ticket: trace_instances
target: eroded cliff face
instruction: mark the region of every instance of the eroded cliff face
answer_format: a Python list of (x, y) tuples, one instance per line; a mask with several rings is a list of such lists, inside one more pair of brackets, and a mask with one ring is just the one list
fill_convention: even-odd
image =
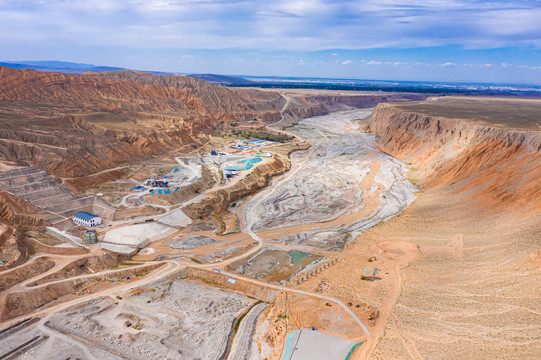
[(288, 161), (275, 155), (272, 162), (268, 164), (258, 166), (254, 171), (241, 181), (230, 187), (218, 190), (213, 197), (198, 203), (192, 204), (182, 210), (192, 218), (207, 216), (211, 214), (222, 214), (226, 212), (227, 208), (231, 203), (253, 194), (268, 185), (269, 179), (283, 173), (289, 169), (290, 165)]
[(78, 177), (116, 166), (119, 163), (159, 155), (172, 150), (189, 151), (207, 140), (209, 135), (215, 128), (233, 121), (241, 121), (258, 117), (271, 120), (279, 120), (283, 100), (279, 94), (248, 89), (235, 91), (194, 78), (175, 76), (159, 76), (125, 71), (101, 74), (83, 75), (38, 72), (33, 70), (19, 70), (0, 67), (0, 159), (11, 165), (30, 165), (46, 170), (50, 174), (60, 177)]
[(374, 112), (368, 131), (378, 136), (381, 149), (394, 157), (412, 163), (419, 171), (416, 175), (425, 187), (452, 186), (456, 194), (460, 193), (481, 209), (491, 212), (517, 212), (535, 214), (541, 213), (541, 137), (541, 132), (517, 130), (473, 123), (467, 120), (433, 117), (418, 113), (407, 112), (389, 104), (379, 104)]

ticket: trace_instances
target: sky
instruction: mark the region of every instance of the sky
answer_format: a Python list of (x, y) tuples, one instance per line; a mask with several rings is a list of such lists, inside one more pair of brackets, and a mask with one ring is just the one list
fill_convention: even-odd
[(70, 61), (135, 69), (187, 73), (212, 73), (238, 75), (318, 77), (361, 79), (515, 83), (541, 84), (541, 0), (500, 1), (460, 0), (424, 0), (420, 1), (384, 0), (87, 0), (0, 0), (0, 61), (47, 60)]

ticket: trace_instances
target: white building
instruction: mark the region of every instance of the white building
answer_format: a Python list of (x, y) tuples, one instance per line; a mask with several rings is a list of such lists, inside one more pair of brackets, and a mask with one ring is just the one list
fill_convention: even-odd
[(85, 211), (81, 211), (74, 214), (73, 219), (74, 223), (87, 227), (91, 227), (99, 225), (102, 222), (100, 217), (99, 216)]

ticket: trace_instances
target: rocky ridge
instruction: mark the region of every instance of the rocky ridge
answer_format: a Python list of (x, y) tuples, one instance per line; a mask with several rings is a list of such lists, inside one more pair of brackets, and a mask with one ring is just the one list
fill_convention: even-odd
[(428, 116), (421, 113), (407, 112), (389, 104), (379, 104), (374, 112), (368, 131), (379, 136), (381, 149), (394, 157), (412, 163), (418, 170), (417, 176), (425, 187), (439, 187), (454, 186), (456, 193), (467, 194), (468, 200), (489, 211), (510, 211), (514, 209), (520, 212), (531, 213), (541, 213), (541, 187), (538, 180), (541, 176), (541, 132), (495, 127), (489, 125), (475, 124), (467, 120)]

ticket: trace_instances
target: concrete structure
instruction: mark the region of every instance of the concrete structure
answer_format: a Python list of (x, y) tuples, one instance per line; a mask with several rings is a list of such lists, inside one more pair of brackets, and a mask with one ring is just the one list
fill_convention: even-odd
[(139, 249), (143, 248), (151, 242), (167, 237), (178, 231), (177, 229), (166, 225), (154, 222), (149, 222), (149, 223), (127, 226), (114, 229), (106, 233), (101, 243), (100, 247), (107, 250), (124, 254), (129, 253), (134, 253)]
[(98, 215), (85, 211), (82, 211), (75, 213), (73, 217), (73, 222), (79, 225), (81, 225), (87, 227), (92, 227), (101, 224), (101, 219)]
[(97, 233), (95, 230), (87, 230), (89, 231), (85, 231), (84, 237), (85, 243), (90, 244), (94, 244), (98, 242)]
[(344, 360), (349, 359), (352, 351), (363, 343), (357, 343), (338, 337), (327, 334), (316, 330), (306, 329), (301, 329), (293, 332), (288, 336), (284, 353), (282, 360), (303, 360), (307, 359), (316, 360)]
[(73, 193), (66, 187), (60, 184), (53, 178), (47, 175), (45, 171), (31, 167), (13, 169), (5, 172), (0, 172), (0, 189), (17, 196), (48, 213), (57, 215), (49, 219), (54, 227), (63, 230), (73, 227), (71, 216), (80, 211), (89, 211), (105, 217), (112, 217), (115, 211), (112, 207), (103, 200), (91, 195), (77, 195)]
[(100, 248), (119, 254), (123, 255), (129, 258), (130, 257), (137, 253), (138, 249), (133, 247), (108, 243), (101, 243)]
[(64, 241), (72, 244), (78, 247), (81, 247), (90, 250), (90, 248), (83, 244), (81, 239), (80, 238), (73, 235), (69, 234), (65, 231), (63, 231), (51, 226), (47, 226), (46, 229), (46, 233), (62, 241)]
[(187, 216), (181, 209), (178, 209), (168, 214), (163, 216), (159, 221), (159, 223), (167, 225), (171, 227), (185, 227), (192, 223), (192, 219)]

